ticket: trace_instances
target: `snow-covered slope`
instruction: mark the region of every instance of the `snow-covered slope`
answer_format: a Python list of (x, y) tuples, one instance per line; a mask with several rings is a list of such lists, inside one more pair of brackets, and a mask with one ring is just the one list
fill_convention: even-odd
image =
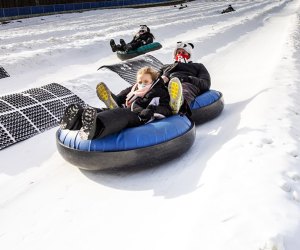
[[(238, 0), (233, 2), (227, 1), (193, 1), (187, 9), (179, 10), (172, 6), (143, 9), (103, 10), (32, 18), (0, 26), (0, 63), (12, 77), (0, 79), (0, 96), (56, 81), (69, 88), (91, 105), (102, 105), (96, 98), (94, 90), (98, 81), (104, 81), (116, 92), (127, 86), (126, 82), (107, 70), (96, 71), (100, 65), (119, 62), (111, 52), (107, 42), (112, 38), (129, 40), (140, 24), (147, 24), (164, 47), (152, 54), (165, 63), (171, 63), (173, 47), (177, 41), (189, 41), (195, 44), (193, 60), (205, 64), (212, 76), (212, 88), (221, 91), (224, 95), (226, 106), (221, 116), (210, 122), (197, 127), (197, 137), (194, 146), (181, 158), (155, 168), (143, 170), (143, 166), (137, 166), (137, 171), (100, 172), (96, 173), (82, 171), (64, 161), (56, 150), (54, 129), (0, 151), (0, 249), (51, 249), (160, 250), (164, 249), (247, 250), (300, 250), (300, 100), (300, 0), (269, 0), (249, 1)], [(237, 11), (223, 15), (218, 14), (231, 3)]]

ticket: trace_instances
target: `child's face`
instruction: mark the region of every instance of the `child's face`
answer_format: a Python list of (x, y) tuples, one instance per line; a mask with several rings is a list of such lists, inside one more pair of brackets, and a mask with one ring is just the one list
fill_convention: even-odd
[(176, 55), (190, 56), (189, 55), (184, 49), (179, 48), (178, 50), (177, 48)]
[(152, 84), (153, 81), (151, 75), (149, 74), (144, 74), (142, 75), (138, 75), (137, 77), (137, 81), (140, 85), (141, 84), (147, 85)]

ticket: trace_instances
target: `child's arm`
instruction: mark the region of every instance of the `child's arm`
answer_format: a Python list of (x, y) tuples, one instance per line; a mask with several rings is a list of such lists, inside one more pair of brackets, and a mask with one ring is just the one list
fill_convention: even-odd
[(129, 87), (123, 90), (116, 96), (117, 98), (117, 104), (121, 107), (124, 103), (125, 105), (126, 99), (126, 97), (129, 92), (130, 92), (132, 87)]
[(169, 105), (170, 99), (167, 89), (163, 86), (158, 88), (154, 88), (143, 98), (138, 98), (135, 102), (133, 111), (137, 113), (141, 112), (144, 109), (149, 109), (153, 111), (153, 113), (157, 113), (161, 114), (165, 116), (169, 116), (172, 115), (172, 111)]
[[(147, 109), (149, 109), (153, 110), (154, 113), (158, 113), (163, 115), (167, 117), (168, 116), (172, 115), (172, 111), (169, 105), (170, 99), (169, 93), (168, 93), (167, 89), (161, 88), (159, 88), (157, 92), (157, 97), (152, 99), (154, 102), (150, 102), (148, 106), (147, 105)], [(158, 103), (155, 103), (155, 99), (156, 101), (157, 99)]]

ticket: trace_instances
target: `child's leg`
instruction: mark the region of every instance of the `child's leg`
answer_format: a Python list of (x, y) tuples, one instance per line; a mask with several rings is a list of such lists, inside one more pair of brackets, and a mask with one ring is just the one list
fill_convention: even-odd
[(189, 106), (195, 99), (195, 98), (201, 94), (201, 90), (198, 86), (191, 84), (193, 83), (186, 82), (184, 82), (182, 83), (183, 95), (184, 98), (187, 102)]
[(110, 40), (110, 44), (112, 51), (112, 52), (116, 52), (117, 50), (117, 45), (115, 43), (114, 39), (112, 39)]
[(123, 50), (127, 49), (126, 48), (126, 42), (122, 39), (120, 39), (120, 44)]
[(82, 119), (83, 126), (80, 132), (80, 137), (83, 139), (88, 139), (101, 138), (111, 134), (116, 133), (127, 127), (133, 127), (138, 126), (144, 124), (140, 120), (137, 114), (128, 109), (118, 108), (111, 110), (106, 110), (97, 114), (96, 112), (92, 110), (88, 111), (87, 109), (83, 112)]
[(82, 106), (78, 104), (70, 104), (65, 110), (63, 116), (60, 120), (59, 125), (61, 129), (65, 129), (76, 130), (80, 128), (82, 124), (81, 123), (81, 117), (83, 110)]
[(141, 43), (137, 42), (133, 42), (126, 44), (125, 48), (126, 46), (126, 51), (132, 50), (136, 50), (138, 48), (142, 46)]

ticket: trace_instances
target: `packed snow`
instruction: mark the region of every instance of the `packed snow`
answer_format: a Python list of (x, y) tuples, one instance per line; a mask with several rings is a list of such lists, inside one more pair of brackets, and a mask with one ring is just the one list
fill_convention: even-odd
[[(65, 161), (57, 151), (55, 141), (55, 128), (0, 151), (0, 248), (7, 250), (86, 249), (121, 250), (200, 250), (300, 250), (300, 244), (300, 13), (300, 0), (256, 0), (218, 1), (201, 0), (188, 3), (188, 7), (181, 10), (172, 6), (157, 7), (141, 9), (116, 9), (87, 11), (80, 13), (62, 14), (24, 19), (0, 26), (0, 63), (12, 77), (0, 79), (0, 95), (14, 93), (53, 82), (57, 82), (70, 89), (91, 105), (104, 106), (96, 99), (95, 86), (102, 80), (115, 92), (127, 87), (127, 83), (115, 74), (107, 70), (96, 70), (102, 65), (120, 62), (110, 49), (109, 42), (110, 38), (130, 40), (140, 24), (147, 24), (163, 48), (151, 53), (164, 63), (171, 63), (173, 50), (177, 41), (194, 42), (195, 48), (192, 56), (194, 61), (203, 63), (210, 72), (212, 79), (212, 88), (222, 92), (225, 100), (225, 109), (219, 117), (196, 128), (196, 140), (191, 149), (180, 158), (154, 168), (146, 169), (136, 165), (136, 170), (126, 171), (93, 172), (83, 171)], [(223, 15), (219, 13), (230, 4), (237, 10)]]

